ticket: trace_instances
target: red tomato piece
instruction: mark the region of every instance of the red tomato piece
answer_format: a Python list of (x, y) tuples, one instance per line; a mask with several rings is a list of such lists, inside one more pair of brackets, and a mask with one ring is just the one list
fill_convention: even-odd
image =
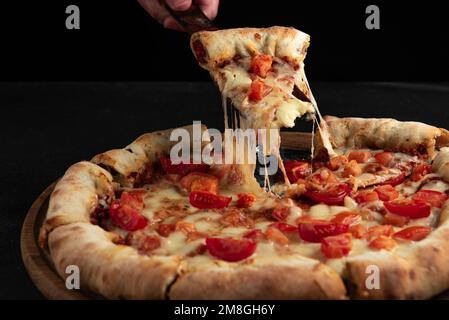
[(414, 167), (412, 172), (411, 179), (413, 181), (417, 181), (421, 180), (424, 176), (432, 172), (432, 166), (429, 164), (420, 164)]
[(413, 226), (401, 230), (393, 234), (393, 238), (401, 239), (402, 240), (415, 241), (419, 241), (425, 238), (429, 235), (432, 230), (432, 228), (431, 227), (423, 226)]
[(246, 233), (243, 237), (246, 238), (256, 240), (262, 240), (266, 239), (266, 235), (259, 229), (255, 229)]
[(300, 238), (305, 241), (319, 243), (324, 237), (332, 236), (344, 233), (349, 230), (349, 226), (345, 224), (338, 224), (327, 221), (316, 220), (308, 223), (303, 223), (299, 224), (298, 229)]
[(380, 250), (382, 249), (390, 251), (391, 250), (396, 246), (396, 242), (392, 239), (386, 236), (382, 235), (378, 237), (373, 239), (369, 244), (369, 247), (373, 249)]
[(420, 190), (412, 196), (412, 199), (416, 201), (420, 201), (428, 204), (434, 207), (441, 208), (446, 201), (448, 200), (448, 196), (445, 193), (431, 190)]
[(288, 245), (289, 241), (289, 240), (279, 229), (272, 227), (268, 227), (266, 231), (266, 235), (267, 239), (276, 243), (280, 245)]
[(122, 229), (129, 231), (133, 231), (138, 230), (143, 228), (147, 226), (147, 221), (145, 217), (140, 214), (139, 211), (128, 204), (121, 204), (119, 200), (114, 200), (111, 204), (109, 208), (109, 213), (112, 223)]
[(359, 224), (356, 225), (352, 226), (351, 226), (349, 230), (349, 231), (352, 235), (354, 237), (358, 239), (360, 239), (364, 238), (367, 231), (365, 227), (363, 225)]
[(348, 162), (348, 158), (344, 155), (340, 155), (332, 158), (331, 157), (327, 166), (330, 170), (334, 171), (337, 170), (342, 166), (347, 164)]
[(303, 179), (308, 176), (311, 172), (311, 165), (310, 163), (306, 161), (294, 160), (288, 160), (284, 162), (284, 164), (285, 170), (288, 178), (291, 183), (296, 183), (299, 179)]
[(380, 235), (389, 237), (390, 236), (394, 233), (394, 228), (390, 225), (378, 225), (369, 227), (367, 231), (364, 236), (365, 239), (370, 240), (377, 237), (382, 236)]
[(261, 54), (254, 56), (251, 62), (250, 68), (250, 72), (254, 73), (259, 76), (263, 78), (265, 78), (270, 70), (272, 65), (273, 60), (271, 56), (266, 54)]
[(207, 53), (204, 47), (201, 42), (202, 41), (196, 40), (192, 43), (192, 47), (195, 54), (196, 59), (201, 63), (206, 63), (206, 59)]
[(381, 183), (378, 184), (381, 185), (390, 185), (394, 187), (400, 184), (404, 181), (406, 177), (404, 173), (403, 173), (395, 177)]
[(346, 184), (340, 184), (331, 187), (324, 191), (307, 190), (304, 195), (315, 202), (319, 202), (324, 203), (330, 205), (342, 205), (346, 196), (350, 194), (351, 188)]
[(276, 228), (285, 233), (290, 233), (295, 232), (297, 231), (297, 227), (293, 225), (281, 222), (276, 222), (271, 224), (268, 226)]
[(212, 175), (200, 172), (191, 172), (183, 177), (180, 181), (181, 186), (185, 189), (190, 192), (197, 191), (203, 191), (212, 193), (216, 194), (218, 191), (218, 178)]
[(375, 201), (379, 200), (378, 194), (374, 191), (361, 191), (357, 193), (357, 194), (354, 198), (355, 201), (360, 204), (361, 203), (363, 203)]
[(368, 161), (371, 157), (371, 153), (367, 151), (353, 151), (349, 153), (348, 158), (349, 161), (354, 160), (358, 163), (364, 163)]
[(246, 239), (220, 238), (206, 238), (206, 246), (209, 253), (213, 256), (220, 259), (230, 262), (235, 262), (243, 260), (251, 256), (255, 251), (258, 245), (254, 241), (250, 239)]
[(204, 172), (208, 171), (210, 165), (204, 164), (182, 163), (177, 164), (173, 164), (169, 157), (162, 157), (161, 156), (160, 161), (162, 168), (166, 174), (177, 174), (181, 176), (184, 176), (191, 172)]
[(321, 242), (321, 251), (326, 257), (330, 259), (335, 258), (340, 258), (348, 255), (352, 248), (352, 237), (350, 233), (344, 233), (339, 235), (326, 237)]
[(189, 201), (191, 205), (197, 208), (202, 209), (219, 209), (224, 208), (228, 206), (232, 199), (231, 197), (221, 196), (213, 194), (208, 192), (197, 191), (191, 193), (189, 197)]
[(387, 185), (382, 185), (375, 188), (374, 190), (378, 195), (379, 199), (383, 201), (390, 201), (395, 199), (399, 197), (399, 193), (393, 186), (386, 184)]
[(272, 214), (271, 214), (273, 218), (279, 221), (283, 221), (287, 218), (290, 213), (290, 208), (285, 206), (278, 206), (273, 209)]
[(248, 95), (249, 100), (255, 101), (255, 102), (259, 101), (267, 95), (268, 95), (271, 90), (271, 87), (267, 86), (262, 80), (258, 79), (254, 80), (253, 80), (250, 86), (249, 92)]
[(413, 219), (424, 218), (429, 216), (431, 212), (431, 207), (427, 204), (423, 202), (410, 199), (406, 199), (402, 200), (397, 200), (384, 202), (385, 208), (392, 213), (396, 214)]
[(237, 207), (242, 208), (247, 208), (251, 207), (256, 200), (256, 198), (253, 194), (249, 193), (241, 193), (237, 195), (238, 198), (237, 203)]
[(376, 161), (384, 166), (388, 166), (390, 164), (394, 157), (393, 153), (384, 151), (384, 152), (377, 153), (374, 157), (375, 157)]
[(388, 212), (383, 216), (383, 220), (382, 223), (387, 225), (391, 225), (399, 227), (401, 227), (408, 223), (409, 222), (409, 218), (402, 216), (389, 212)]
[(347, 211), (349, 212), (342, 212), (338, 214), (333, 218), (331, 220), (332, 223), (341, 224), (352, 225), (361, 221), (362, 218), (361, 217), (358, 213)]

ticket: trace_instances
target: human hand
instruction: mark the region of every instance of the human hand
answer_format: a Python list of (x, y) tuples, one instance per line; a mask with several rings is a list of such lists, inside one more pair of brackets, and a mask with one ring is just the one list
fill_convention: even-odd
[[(138, 0), (139, 4), (156, 20), (166, 28), (175, 30), (180, 31), (185, 31), (184, 29), (166, 9), (161, 1), (162, 0)], [(192, 1), (199, 6), (205, 15), (211, 20), (215, 18), (218, 12), (219, 0), (165, 0), (166, 4), (172, 9), (176, 11), (185, 11), (189, 9), (192, 5)]]

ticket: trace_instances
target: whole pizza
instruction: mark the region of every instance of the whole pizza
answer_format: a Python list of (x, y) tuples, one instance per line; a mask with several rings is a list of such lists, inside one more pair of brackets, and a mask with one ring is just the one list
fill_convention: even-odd
[[(263, 147), (257, 152), (279, 159), (279, 174), (265, 177), (263, 186), (255, 176), (256, 164), (246, 161), (197, 161), (210, 145), (205, 140), (184, 161), (173, 161), (173, 149), (177, 143), (171, 139), (172, 129), (144, 134), (123, 149), (112, 150), (96, 155), (92, 160), (76, 163), (68, 169), (52, 193), (46, 218), (40, 232), (40, 245), (48, 250), (56, 271), (64, 278), (67, 265), (77, 265), (80, 270), (81, 288), (114, 299), (334, 299), (358, 298), (379, 299), (427, 299), (449, 288), (449, 132), (423, 123), (381, 119), (321, 117), (304, 72), (304, 60), (309, 41), (309, 36), (293, 28), (273, 27), (261, 29), (249, 28), (197, 32), (191, 39), (192, 50), (200, 65), (209, 71), (223, 97), (224, 106), (230, 102), (239, 114), (225, 114), (225, 127), (229, 128), (229, 118), (242, 129), (278, 129), (293, 126), (295, 119), (303, 116), (318, 124), (309, 157), (282, 159), (279, 140), (257, 139)], [(195, 126), (184, 126), (183, 131), (194, 135)], [(207, 135), (209, 131), (204, 125), (200, 127), (201, 136)], [(233, 147), (228, 141), (224, 149)]]

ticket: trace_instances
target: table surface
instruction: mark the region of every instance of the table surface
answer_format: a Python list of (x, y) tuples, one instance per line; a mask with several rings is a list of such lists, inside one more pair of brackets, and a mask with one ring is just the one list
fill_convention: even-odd
[[(211, 83), (169, 83), (165, 82), (139, 83), (38, 83), (0, 83), (0, 106), (2, 113), (0, 119), (0, 135), (2, 146), (0, 157), (0, 181), (2, 189), (0, 196), (0, 256), (0, 299), (39, 299), (43, 297), (36, 289), (26, 273), (20, 255), (20, 229), (27, 211), (33, 201), (46, 187), (63, 174), (66, 168), (77, 161), (89, 159), (96, 153), (126, 145), (142, 133), (188, 124), (195, 120), (199, 120), (211, 127), (222, 129), (221, 99)], [(385, 83), (347, 83), (311, 83), (312, 88), (322, 113), (340, 116), (384, 117), (420, 121), (449, 129), (449, 84)], [(309, 130), (310, 125), (298, 120), (297, 130)]]

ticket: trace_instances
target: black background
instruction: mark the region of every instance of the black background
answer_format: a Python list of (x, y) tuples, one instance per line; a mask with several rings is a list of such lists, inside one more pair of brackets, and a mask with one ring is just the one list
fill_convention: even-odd
[[(144, 132), (173, 127), (201, 120), (211, 127), (222, 128), (222, 122), (217, 91), (209, 81), (207, 73), (197, 66), (189, 49), (187, 35), (163, 29), (133, 0), (113, 1), (97, 0), (17, 2), (0, 4), (0, 157), (0, 299), (42, 298), (26, 274), (21, 260), (19, 246), (20, 228), (27, 211), (34, 199), (70, 165), (105, 150), (124, 146)], [(312, 40), (307, 59), (307, 73), (322, 112), (342, 116), (394, 117), (403, 120), (415, 120), (449, 128), (449, 48), (449, 12), (441, 0), (415, 4), (409, 1), (370, 2), (358, 1), (247, 1), (223, 0), (216, 23), (222, 27), (292, 25), (311, 35)], [(365, 27), (365, 9), (368, 4), (378, 4), (381, 14), (381, 30), (368, 31)], [(81, 30), (66, 30), (65, 25), (65, 9), (68, 4), (78, 4), (81, 11)], [(300, 128), (306, 125), (298, 121)]]
[[(39, 1), (3, 1), (0, 5), (1, 65), (0, 80), (102, 80), (107, 81), (208, 80), (208, 75), (197, 67), (190, 52), (187, 35), (165, 30), (152, 20), (135, 0), (43, 0)], [(306, 63), (310, 80), (322, 80), (446, 81), (449, 70), (449, 3), (445, 1), (370, 1), (278, 0), (274, 1), (250, 0), (222, 0), (216, 23), (223, 28), (247, 26), (263, 26), (280, 25), (293, 26), (311, 35), (312, 39)], [(80, 9), (81, 30), (67, 30), (65, 26), (65, 9), (68, 4), (77, 4)], [(365, 26), (365, 9), (371, 3), (380, 7), (380, 30), (367, 30)]]

